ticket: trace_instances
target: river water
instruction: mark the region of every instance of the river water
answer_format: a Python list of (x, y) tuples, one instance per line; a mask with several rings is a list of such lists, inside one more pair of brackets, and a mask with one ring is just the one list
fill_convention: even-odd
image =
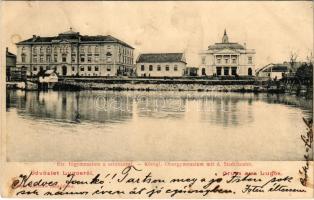
[(6, 119), (7, 141), (7, 160), (12, 161), (83, 161), (170, 160), (182, 161), (211, 160), (223, 160), (230, 161), (243, 160), (268, 161), (285, 160), (289, 161), (303, 160), (305, 146), (299, 135), (306, 133), (306, 126), (301, 118), (310, 118), (312, 114), (312, 101), (287, 95), (253, 94), (206, 92), (174, 92), (112, 91), (90, 91), (70, 92), (50, 91), (46, 92), (10, 90), (7, 93)]

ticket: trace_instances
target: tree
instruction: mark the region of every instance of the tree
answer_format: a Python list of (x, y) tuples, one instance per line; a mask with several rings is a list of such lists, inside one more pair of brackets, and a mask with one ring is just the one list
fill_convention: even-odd
[(313, 75), (313, 64), (311, 63), (304, 63), (297, 69), (296, 73), (296, 77), (300, 79), (302, 81), (312, 81)]

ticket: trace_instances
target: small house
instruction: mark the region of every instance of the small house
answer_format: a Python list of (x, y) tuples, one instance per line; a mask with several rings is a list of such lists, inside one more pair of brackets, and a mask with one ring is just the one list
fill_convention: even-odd
[(142, 77), (182, 77), (184, 74), (186, 67), (186, 62), (185, 57), (183, 53), (148, 53), (144, 54), (140, 54), (136, 62), (136, 72), (137, 76)]

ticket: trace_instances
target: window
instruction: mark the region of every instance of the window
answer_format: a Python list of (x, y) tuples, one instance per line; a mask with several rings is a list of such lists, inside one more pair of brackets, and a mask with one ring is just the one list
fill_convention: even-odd
[(88, 66), (88, 71), (91, 71), (91, 66)]
[(252, 57), (248, 57), (248, 64), (252, 64)]
[(37, 48), (35, 47), (33, 47), (33, 54), (37, 54)]
[(220, 64), (221, 63), (221, 59), (219, 58), (217, 58), (217, 63)]
[(221, 69), (221, 67), (217, 67), (216, 70), (216, 72), (217, 76), (221, 76), (222, 67)]
[(56, 54), (54, 54), (54, 62), (58, 62), (58, 59), (56, 58), (58, 58)]
[(48, 53), (46, 54), (51, 54), (51, 47), (47, 47), (46, 52)]
[(94, 61), (94, 62), (98, 62), (99, 60), (99, 56), (98, 55), (96, 56), (95, 54)]
[(108, 44), (107, 49), (111, 49), (111, 46), (109, 45)]
[(73, 65), (72, 67), (72, 71), (75, 71), (75, 67)]
[(91, 56), (88, 56), (88, 63), (91, 63), (92, 61), (92, 60)]
[(205, 64), (206, 60), (206, 57), (204, 55), (202, 58), (202, 64)]
[(224, 75), (227, 75), (225, 76), (229, 75), (229, 67), (224, 67)]
[(80, 58), (81, 62), (85, 62), (85, 56), (83, 55), (82, 54)]
[(204, 68), (202, 68), (202, 75), (205, 76), (206, 74), (206, 69)]
[(56, 55), (57, 51), (57, 47), (54, 47), (53, 50), (53, 51)]
[(37, 71), (37, 67), (33, 67), (33, 71)]
[(237, 75), (237, 67), (232, 67), (231, 70), (231, 74), (233, 75)]
[(141, 65), (141, 71), (144, 71), (145, 70), (145, 66), (143, 65)]
[(236, 58), (233, 58), (232, 61), (233, 64), (236, 64)]
[(71, 61), (74, 62), (76, 62), (76, 55), (72, 55), (71, 57)]
[(36, 63), (37, 61), (37, 55), (34, 55), (33, 58), (33, 62)]
[(75, 46), (72, 46), (71, 49), (71, 53), (76, 53), (76, 49)]
[(252, 76), (252, 68), (248, 68), (248, 75), (251, 76)]
[(165, 71), (169, 71), (169, 65), (166, 65), (165, 69), (167, 70)]
[(111, 58), (112, 54), (109, 52), (107, 52), (106, 55), (107, 62), (111, 62), (112, 61)]
[(107, 71), (111, 71), (111, 70), (110, 66), (107, 66)]
[(149, 65), (149, 71), (153, 71), (153, 66), (151, 65)]
[(43, 63), (44, 61), (44, 59), (43, 55), (40, 55), (40, 63)]
[(80, 71), (84, 71), (84, 67), (82, 66), (81, 65)]
[(80, 47), (80, 52), (83, 53), (85, 52), (85, 48), (84, 47)]
[(25, 47), (22, 47), (22, 51), (21, 49), (22, 54), (25, 53)]
[(46, 61), (49, 62), (51, 62), (51, 56), (49, 55), (46, 56)]
[(225, 58), (225, 62), (226, 64), (229, 63), (229, 59), (227, 58)]
[(43, 47), (40, 47), (40, 54), (41, 54), (45, 53), (43, 51)]
[(159, 65), (157, 65), (157, 71), (161, 71), (161, 66)]
[(88, 53), (91, 53), (91, 46), (88, 46)]
[(99, 67), (97, 66), (95, 66), (95, 71), (99, 71)]
[(95, 48), (95, 53), (99, 53), (99, 47), (97, 45)]
[(26, 55), (23, 53), (21, 56), (22, 62), (26, 62)]
[(66, 54), (62, 54), (62, 62), (66, 62), (67, 58), (66, 60)]
[(174, 65), (174, 71), (177, 71), (178, 69), (177, 65)]

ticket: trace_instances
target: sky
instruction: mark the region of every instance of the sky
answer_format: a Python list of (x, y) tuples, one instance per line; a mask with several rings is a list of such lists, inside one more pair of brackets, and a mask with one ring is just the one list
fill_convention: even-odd
[(148, 2), (150, 1), (130, 2), (125, 1), (119, 2), (91, 1), (93, 2), (75, 1), (62, 2), (60, 1), (8, 2), (1, 1), (1, 48), (9, 47), (11, 53), (16, 53), (15, 43), (32, 37), (32, 35), (47, 36), (53, 36), (66, 31), (71, 27), (82, 35), (105, 35), (109, 34), (129, 44), (135, 48), (135, 60), (139, 53), (164, 52), (184, 52), (189, 66), (198, 66), (200, 62), (199, 52), (207, 49), (208, 45), (220, 42), (226, 28), (230, 42), (246, 43), (247, 48), (256, 50), (256, 69), (270, 63), (279, 63), (289, 59), (291, 52), (297, 53), (299, 61), (305, 60), (313, 51), (313, 3), (309, 1), (282, 1), (242, 2), (229, 1), (225, 2), (209, 1), (192, 2), (182, 1)]

